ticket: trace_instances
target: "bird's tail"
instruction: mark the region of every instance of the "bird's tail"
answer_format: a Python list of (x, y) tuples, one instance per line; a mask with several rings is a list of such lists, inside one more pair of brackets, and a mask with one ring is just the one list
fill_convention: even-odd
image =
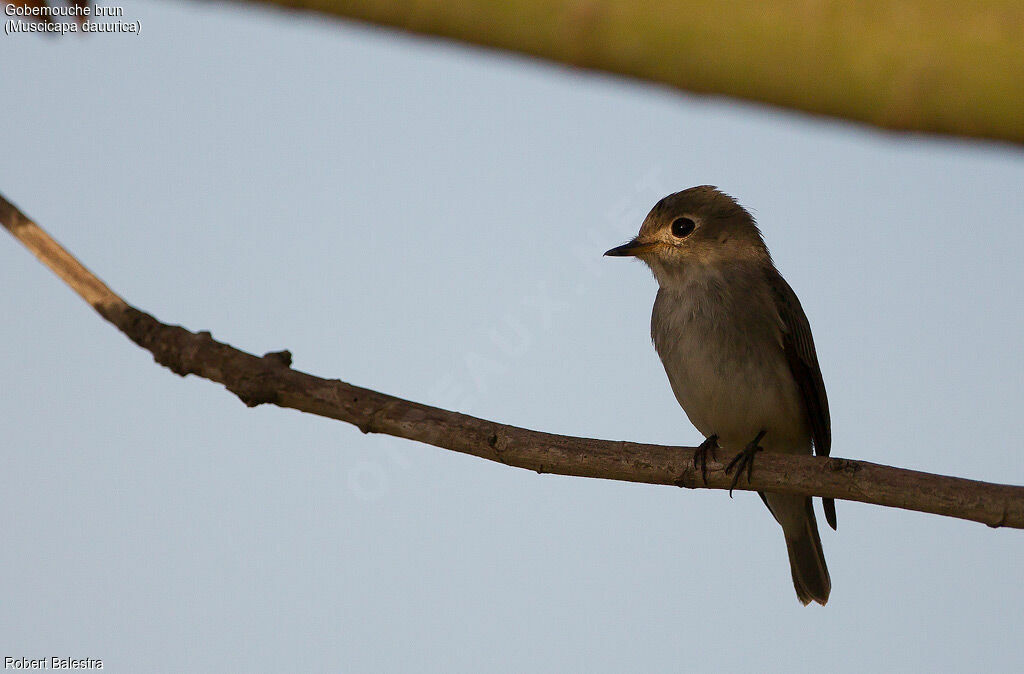
[(804, 606), (813, 600), (822, 605), (826, 604), (830, 593), (831, 583), (823, 552), (811, 499), (807, 497), (770, 494), (765, 494), (765, 499), (772, 513), (783, 527), (794, 584), (798, 598)]

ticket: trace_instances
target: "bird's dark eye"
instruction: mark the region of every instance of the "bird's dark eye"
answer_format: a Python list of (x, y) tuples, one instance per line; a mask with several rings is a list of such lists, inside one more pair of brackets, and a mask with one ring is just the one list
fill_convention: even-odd
[(695, 227), (695, 223), (691, 218), (685, 217), (678, 217), (671, 224), (671, 231), (674, 237), (683, 238), (694, 232)]

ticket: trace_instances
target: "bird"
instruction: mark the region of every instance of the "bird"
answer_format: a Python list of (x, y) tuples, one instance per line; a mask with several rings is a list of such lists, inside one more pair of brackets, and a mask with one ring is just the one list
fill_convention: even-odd
[[(659, 285), (651, 317), (651, 336), (675, 397), (694, 427), (705, 437), (692, 458), (706, 480), (708, 453), (715, 457), (717, 448), (736, 453), (725, 472), (734, 471), (733, 487), (745, 469), (749, 481), (757, 452), (828, 455), (831, 447), (831, 425), (827, 397), (808, 320), (794, 291), (776, 268), (754, 217), (733, 198), (712, 185), (702, 185), (668, 195), (654, 206), (644, 220), (637, 236), (627, 243), (609, 250), (604, 255), (637, 257), (649, 267)], [(810, 496), (759, 492), (761, 499), (783, 530), (794, 585), (799, 602), (826, 604), (832, 588)], [(830, 527), (837, 528), (834, 500), (823, 499), (823, 510)]]

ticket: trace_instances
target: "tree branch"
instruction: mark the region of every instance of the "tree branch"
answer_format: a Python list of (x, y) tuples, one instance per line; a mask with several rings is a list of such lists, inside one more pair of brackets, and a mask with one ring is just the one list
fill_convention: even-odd
[[(124, 301), (17, 208), (0, 195), (0, 223), (104, 317), (137, 344), (151, 352), (157, 362), (182, 376), (193, 374), (222, 384), (249, 406), (273, 404), (354, 424), (365, 433), (384, 433), (538, 472), (697, 488), (705, 486), (693, 462), (694, 449), (554, 435), (511, 426), (408, 401), (336, 380), (319, 378), (290, 368), (291, 356), (286, 350), (258, 357), (214, 340), (208, 332), (193, 333), (179, 326), (166, 325)], [(995, 527), (1024, 528), (1024, 487), (994, 484), (907, 470), (848, 459), (761, 454), (751, 480), (741, 479), (736, 489), (822, 496), (919, 511), (980, 522)], [(707, 488), (728, 489), (732, 480), (720, 462), (708, 464)]]
[(691, 92), (717, 94), (866, 123), (884, 128), (997, 139), (1024, 143), (1024, 8), (1018, 0), (975, 0), (957, 3), (926, 0), (874, 0), (870, 2), (778, 0), (766, 3), (737, 0), (710, 3), (703, 0), (519, 0), (511, 3), (485, 0), (247, 0), (258, 3), (316, 12), (538, 57), (546, 60), (657, 82)]

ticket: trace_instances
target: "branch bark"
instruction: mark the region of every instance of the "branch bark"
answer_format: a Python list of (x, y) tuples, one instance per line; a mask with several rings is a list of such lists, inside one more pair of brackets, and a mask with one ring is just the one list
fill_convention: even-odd
[[(272, 404), (351, 423), (366, 433), (384, 433), (538, 472), (695, 488), (729, 489), (732, 480), (720, 462), (709, 462), (706, 486), (693, 462), (695, 448), (663, 446), (555, 435), (511, 426), (412, 402), (333, 379), (325, 379), (291, 369), (291, 355), (284, 351), (255, 356), (213, 339), (209, 332), (193, 333), (182, 327), (165, 324), (128, 304), (4, 197), (0, 195), (0, 223), (105, 318), (138, 345), (151, 352), (158, 363), (183, 376), (191, 374), (222, 384), (248, 406)], [(763, 454), (758, 457), (751, 481), (740, 479), (737, 489), (821, 496), (919, 511), (984, 523), (994, 527), (1024, 528), (1024, 488), (937, 475), (847, 459)]]
[(728, 96), (807, 112), (852, 120), (884, 128), (1024, 142), (1024, 5), (1016, 0), (976, 0), (958, 3), (927, 0), (874, 0), (870, 2), (781, 0), (764, 3), (738, 0), (710, 3), (699, 0), (519, 0), (515, 2), (428, 0), (247, 0), (280, 7), (306, 10), (538, 57), (551, 61), (661, 83), (687, 91)]

